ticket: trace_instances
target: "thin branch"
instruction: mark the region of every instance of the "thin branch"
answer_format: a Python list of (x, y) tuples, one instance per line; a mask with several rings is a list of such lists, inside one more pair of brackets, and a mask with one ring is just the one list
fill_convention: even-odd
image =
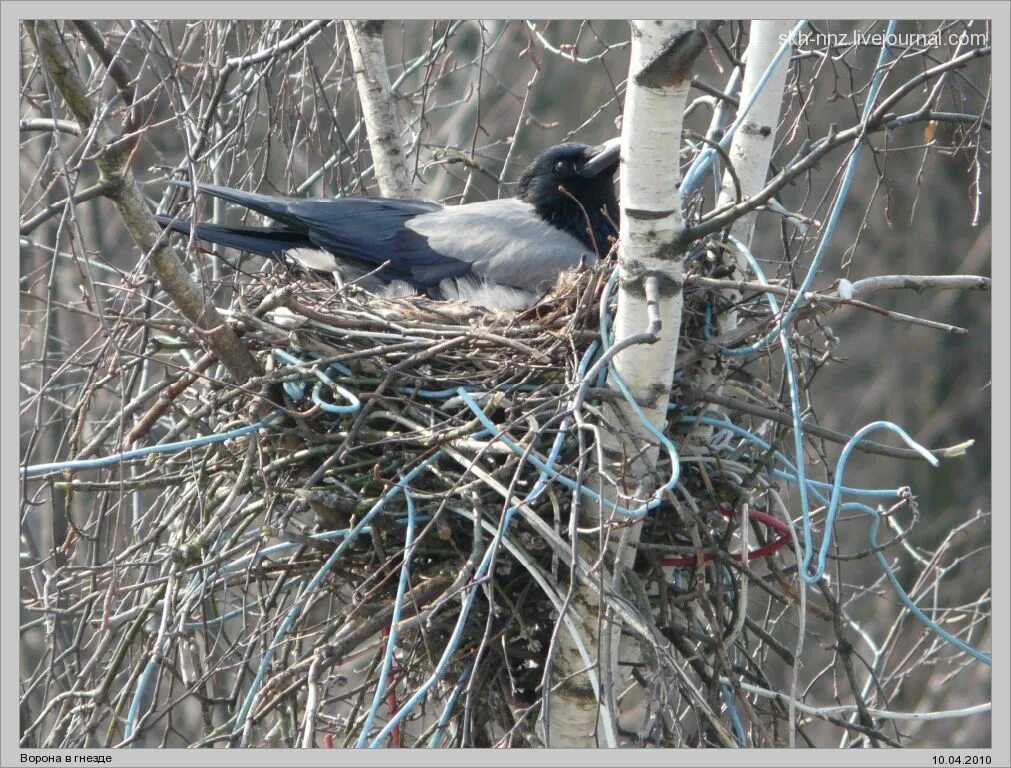
[[(187, 271), (172, 249), (167, 246), (167, 238), (155, 220), (129, 168), (130, 158), (121, 144), (111, 150), (116, 137), (103, 122), (97, 126), (99, 138), (107, 147), (94, 158), (100, 173), (103, 194), (113, 202), (133, 240), (143, 253), (150, 255), (151, 264), (163, 289), (170, 295), (180, 310), (200, 332), (206, 344), (216, 354), (238, 383), (242, 384), (259, 374), (259, 366), (212, 304), (207, 299), (202, 289), (192, 281)], [(45, 21), (25, 23), (49, 75), (82, 126), (91, 128), (96, 112), (74, 63), (69, 59), (54, 23)]]

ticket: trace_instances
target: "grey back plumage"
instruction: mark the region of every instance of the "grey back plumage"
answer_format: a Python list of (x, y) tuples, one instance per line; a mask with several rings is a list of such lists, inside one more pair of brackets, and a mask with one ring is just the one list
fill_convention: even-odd
[(532, 204), (512, 198), (450, 207), (416, 216), (404, 224), (407, 228), (426, 239), (429, 248), (449, 258), (469, 263), (474, 276), (486, 282), (510, 286), (533, 292), (542, 292), (550, 288), (561, 271), (581, 265), (595, 263), (597, 256), (580, 241), (546, 222), (535, 214)]

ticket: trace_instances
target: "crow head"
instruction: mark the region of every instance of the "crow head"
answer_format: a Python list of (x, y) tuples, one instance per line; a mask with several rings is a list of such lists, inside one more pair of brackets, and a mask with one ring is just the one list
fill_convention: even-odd
[(607, 238), (616, 237), (619, 214), (613, 176), (618, 167), (620, 144), (619, 140), (611, 140), (603, 145), (592, 147), (578, 143), (566, 143), (549, 148), (536, 158), (522, 173), (516, 187), (517, 197), (533, 206), (540, 217), (553, 226), (566, 232), (580, 240), (591, 250), (602, 256), (611, 248)]

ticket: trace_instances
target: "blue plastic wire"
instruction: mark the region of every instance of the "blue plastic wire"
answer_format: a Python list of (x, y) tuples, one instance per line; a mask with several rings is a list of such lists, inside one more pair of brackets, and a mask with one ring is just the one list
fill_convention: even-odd
[(831, 543), (831, 534), (838, 511), (842, 480), (846, 463), (854, 447), (869, 433), (879, 430), (888, 430), (898, 435), (912, 448), (920, 453), (933, 466), (937, 466), (938, 460), (924, 448), (913, 440), (906, 432), (896, 425), (886, 421), (877, 421), (864, 426), (848, 440), (843, 449), (836, 466), (835, 476), (825, 522), (825, 533), (818, 553), (817, 566), (813, 574), (807, 572), (813, 556), (809, 531), (805, 531), (805, 555), (801, 575), (811, 584), (816, 583), (824, 573), (828, 551)]
[[(855, 141), (845, 169), (838, 193), (835, 198), (825, 229), (807, 272), (794, 299), (770, 331), (757, 341), (747, 346), (721, 350), (725, 355), (743, 355), (750, 354), (759, 350), (788, 327), (794, 315), (805, 301), (805, 295), (809, 289), (819, 268), (822, 259), (831, 240), (841, 212), (850, 191), (864, 137), (863, 131)], [(862, 114), (861, 123), (865, 131), (867, 122), (873, 112), (874, 104), (886, 72), (884, 66), (889, 56), (889, 48), (887, 43), (881, 47), (875, 74), (872, 80)], [(886, 38), (892, 38), (897, 21), (891, 20), (887, 29)], [(752, 265), (758, 273), (757, 262)]]
[[(680, 418), (687, 423), (696, 423), (724, 429), (756, 445), (764, 452), (769, 452), (778, 461), (794, 472), (794, 474), (780, 470), (773, 469), (774, 476), (795, 483), (799, 482), (793, 463), (766, 441), (747, 430), (724, 419), (687, 415)], [(851, 495), (884, 498), (898, 498), (902, 494), (896, 489), (869, 489), (841, 486), (842, 492)], [(828, 504), (828, 497), (821, 495), (819, 491), (832, 491), (833, 484), (807, 478), (806, 482), (810, 492), (822, 503)]]
[(403, 493), (407, 507), (408, 523), (399, 581), (390, 622), (387, 644), (377, 687), (368, 713), (356, 746), (362, 749), (366, 744), (369, 732), (372, 728), (376, 715), (386, 693), (388, 676), (391, 668), (397, 640), (397, 632), (396, 627), (399, 622), (404, 595), (406, 591), (409, 575), (409, 563), (413, 545), (415, 524), (415, 511), (414, 502), (409, 489), (405, 487)]
[[(429, 690), (444, 674), (450, 659), (457, 648), (478, 587), (488, 568), (501, 538), (507, 531), (518, 506), (510, 506), (503, 516), (502, 521), (480, 563), (464, 598), (460, 616), (443, 654), (429, 678), (400, 708), (370, 744), (370, 748), (379, 748), (393, 728), (413, 710), (427, 695)], [(505, 439), (511, 450), (518, 451), (522, 461), (529, 459), (539, 470), (539, 476), (534, 486), (524, 499), (523, 504), (530, 504), (542, 494), (551, 479), (558, 480), (562, 477), (554, 468), (564, 442), (564, 438), (570, 421), (567, 416), (558, 431), (544, 462), (530, 455), (511, 440)], [(454, 392), (478, 417), (485, 428), (471, 435), (472, 439), (490, 436), (502, 439), (501, 431), (486, 415), (477, 403), (462, 386)], [(468, 665), (467, 669), (462, 673), (442, 715), (429, 746), (437, 746), (443, 730), (473, 665)], [(581, 360), (577, 370), (579, 377), (583, 377), (599, 345), (594, 341)]]
[(728, 684), (724, 683), (720, 685), (725, 706), (730, 716), (731, 720), (737, 739), (739, 747), (744, 748), (748, 747), (747, 734), (733, 701), (733, 695)]
[[(729, 147), (737, 130), (743, 123), (748, 113), (783, 58), (790, 49), (794, 39), (801, 29), (808, 24), (807, 20), (801, 20), (796, 24), (780, 47), (763, 74), (747, 101), (739, 107), (735, 121), (728, 127), (719, 145), (724, 151)], [(686, 172), (681, 187), (682, 200), (688, 200), (718, 155), (717, 151), (711, 147), (706, 147), (696, 158)]]
[(450, 660), (458, 647), (479, 586), (488, 570), (498, 540), (509, 524), (516, 507), (511, 507), (503, 517), (503, 522), (485, 553), (475, 572), (471, 585), (467, 590), (456, 623), (444, 650), (432, 673), (410, 697), (402, 704), (400, 709), (390, 717), (386, 724), (369, 744), (369, 748), (380, 748), (393, 729), (410, 714), (419, 703), (427, 697), (429, 691), (444, 675)]
[[(613, 359), (608, 362), (607, 375), (616, 386), (630, 408), (644, 427), (668, 453), (671, 461), (671, 475), (665, 484), (656, 491), (650, 501), (627, 514), (634, 517), (642, 517), (650, 510), (659, 506), (666, 494), (675, 487), (680, 477), (681, 468), (678, 452), (672, 441), (662, 432), (656, 428), (645, 414), (613, 365)], [(599, 307), (599, 328), (601, 340), (601, 351), (606, 354), (611, 345), (609, 306), (620, 275), (620, 268), (615, 268), (603, 291)]]
[(136, 693), (132, 700), (128, 711), (127, 720), (124, 729), (125, 740), (131, 739), (137, 722), (140, 715), (140, 709), (144, 694), (152, 682), (154, 674), (158, 666), (155, 657), (152, 656), (148, 661), (138, 681)]
[[(449, 663), (459, 644), (471, 609), (479, 587), (489, 568), (501, 538), (509, 528), (512, 518), (520, 506), (516, 505), (507, 509), (498, 528), (475, 571), (474, 575), (464, 597), (459, 616), (442, 655), (432, 673), (425, 681), (387, 722), (376, 737), (369, 744), (369, 748), (379, 748), (395, 727), (423, 700), (427, 697), (429, 691), (444, 675)], [(521, 503), (526, 504), (534, 502), (546, 488), (549, 471), (542, 471), (541, 476)], [(472, 399), (461, 390), (461, 394), (473, 404)], [(563, 437), (563, 433), (559, 432), (559, 437)]]
[(342, 542), (320, 568), (295, 600), (275, 634), (260, 664), (256, 674), (237, 714), (233, 731), (233, 737), (239, 735), (245, 727), (248, 716), (264, 677), (277, 649), (284, 640), (290, 627), (303, 611), (310, 595), (318, 588), (324, 577), (355, 540), (360, 532), (389, 502), (396, 494), (401, 493), (414, 478), (442, 455), (441, 450), (421, 462), (403, 477), (397, 485), (392, 486), (348, 533)]
[[(497, 530), (474, 574), (471, 585), (466, 592), (456, 624), (444, 651), (432, 673), (392, 717), (369, 744), (370, 749), (381, 747), (388, 735), (426, 697), (431, 688), (444, 675), (450, 659), (457, 649), (479, 585), (487, 572), (499, 542), (509, 527), (512, 518), (518, 509), (518, 504), (507, 509)], [(554, 467), (563, 444), (568, 421), (564, 419), (545, 462), (533, 456), (503, 433), (501, 429), (490, 420), (478, 404), (464, 388), (460, 387), (455, 392), (484, 426), (479, 435), (488, 434), (501, 441), (523, 460), (530, 461), (540, 472), (538, 479), (522, 503), (531, 504), (547, 487), (549, 480), (554, 480), (589, 496), (620, 513), (622, 509), (590, 490), (560, 474)], [(612, 368), (611, 372), (635, 413), (668, 450), (672, 459), (672, 477), (650, 502), (634, 510), (623, 510), (631, 516), (641, 516), (659, 504), (665, 491), (676, 484), (680, 470), (676, 449), (667, 437), (654, 428)], [(581, 360), (579, 368), (580, 378), (584, 378), (586, 370), (594, 356), (597, 347), (592, 344)], [(602, 314), (606, 314), (607, 296), (614, 287), (617, 278), (613, 276), (602, 302)], [(606, 351), (610, 343), (606, 329), (603, 325), (601, 351)], [(447, 708), (442, 714), (445, 719), (451, 709)]]
[[(826, 517), (826, 523), (816, 571), (812, 574), (809, 570), (814, 551), (803, 443), (803, 428), (800, 410), (800, 397), (793, 365), (793, 355), (785, 324), (778, 331), (783, 354), (784, 368), (790, 397), (795, 457), (794, 468), (801, 501), (805, 556), (799, 575), (808, 584), (817, 583), (824, 573), (826, 556), (833, 536), (833, 526), (838, 507), (842, 476), (845, 464), (853, 448), (867, 433), (881, 429), (892, 431), (933, 465), (937, 464), (936, 458), (909, 436), (901, 427), (886, 421), (874, 422), (860, 429), (845, 445), (838, 462)], [(730, 241), (744, 255), (762, 286), (769, 284), (757, 261), (746, 246), (733, 236), (728, 236)], [(772, 293), (766, 292), (765, 296), (774, 314), (778, 312), (778, 303)]]
[[(778, 335), (783, 350), (793, 419), (795, 464), (777, 450), (771, 455), (794, 474), (773, 468), (774, 475), (798, 484), (802, 499), (805, 553), (800, 575), (807, 583), (814, 583), (823, 575), (834, 522), (839, 510), (857, 509), (873, 516), (870, 538), (875, 547), (880, 517), (872, 508), (855, 502), (840, 503), (841, 494), (893, 497), (901, 494), (896, 490), (851, 489), (842, 485), (843, 472), (850, 452), (862, 436), (875, 429), (892, 430), (936, 465), (936, 460), (896, 425), (877, 421), (861, 429), (844, 447), (832, 485), (806, 478), (800, 401), (787, 331), (808, 290), (833, 233), (851, 185), (863, 136), (855, 142), (824, 233), (797, 295), (769, 333), (751, 346), (722, 351), (729, 355), (750, 355)], [(675, 486), (681, 472), (675, 445), (649, 421), (610, 361), (596, 376), (600, 387), (610, 378), (646, 429), (669, 453), (672, 465), (670, 480), (645, 504), (634, 509), (623, 508), (562, 474), (555, 466), (572, 419), (566, 414), (545, 461), (519, 445), (487, 417), (470, 392), (475, 388), (469, 385), (429, 391), (403, 387), (397, 389), (435, 400), (459, 397), (485, 427), (471, 437), (490, 436), (538, 469), (539, 478), (523, 503), (531, 503), (553, 480), (623, 515), (638, 519), (660, 504), (664, 493)], [(371, 530), (367, 523), (398, 493), (404, 493), (408, 509), (408, 530), (391, 627), (378, 686), (357, 745), (364, 747), (385, 693), (396, 643), (396, 628), (409, 575), (409, 560), (416, 520), (409, 485), (413, 478), (440, 455), (435, 454), (408, 473), (376, 503), (355, 528), (318, 535), (346, 538), (296, 598), (268, 648), (235, 720), (233, 734), (241, 733), (273, 655), (327, 572), (357, 536)], [(518, 506), (509, 506), (467, 589), (454, 631), (431, 676), (392, 717), (368, 746), (379, 747), (395, 726), (407, 717), (444, 673), (457, 648), (477, 591)], [(357, 397), (327, 376), (329, 371), (351, 376), (351, 370), (336, 362), (306, 362), (282, 350), (272, 350), (276, 358), (288, 364), (313, 369), (304, 378), (317, 378), (310, 397), (326, 412), (348, 415), (361, 409)], [(51, 471), (89, 469), (152, 454), (176, 451), (222, 441), (261, 429), (279, 416), (278, 412), (251, 426), (181, 442), (140, 449), (100, 459), (22, 467), (22, 473), (29, 477)], [(988, 665), (991, 659), (954, 637), (927, 618), (904, 591), (881, 553), (875, 554), (904, 605), (933, 632)], [(578, 371), (581, 384), (591, 361), (610, 348), (609, 309), (619, 273), (615, 269), (602, 296), (600, 308), (601, 345), (594, 342), (581, 359)], [(825, 501), (819, 490), (832, 490), (815, 573), (808, 571), (814, 555), (807, 493)], [(726, 146), (804, 22), (798, 23), (767, 69), (751, 99), (742, 108), (720, 144)], [(158, 663), (153, 655), (142, 673), (128, 715), (126, 732), (129, 739), (139, 715), (142, 698), (152, 681)], [(681, 188), (686, 197), (718, 154), (709, 147), (693, 163)], [(459, 678), (428, 746), (436, 747), (469, 673), (469, 667)], [(862, 117), (865, 126), (884, 76), (888, 50), (886, 45), (882, 49)], [(769, 443), (730, 422), (702, 417), (685, 417), (729, 431), (769, 450)], [(747, 737), (727, 687), (723, 685), (723, 696), (741, 747), (746, 745)], [(212, 578), (241, 566), (244, 562), (295, 546), (285, 543), (224, 565)], [(288, 395), (300, 401), (306, 393), (305, 381), (294, 380), (283, 383)], [(348, 405), (335, 405), (322, 399), (323, 385), (347, 401)], [(761, 283), (768, 284), (756, 259), (738, 242)], [(766, 294), (774, 317), (779, 315), (779, 307), (772, 294)], [(241, 608), (210, 621), (220, 622), (245, 610)], [(712, 309), (707, 305), (707, 339)], [(184, 626), (206, 626), (211, 622), (192, 622)], [(503, 388), (534, 389), (530, 384)], [(892, 20), (887, 31), (891, 35), (896, 24)]]
[[(812, 533), (804, 451), (804, 437), (800, 407), (800, 396), (793, 364), (793, 355), (787, 331), (788, 325), (783, 323), (777, 330), (783, 355), (784, 370), (790, 401), (795, 455), (794, 468), (796, 472), (801, 504), (805, 551), (805, 562), (800, 574), (802, 579), (808, 581), (807, 566), (810, 560)], [(760, 283), (767, 287), (768, 282), (758, 262), (744, 244), (735, 237), (728, 235), (729, 241), (736, 246), (745, 257)], [(765, 296), (773, 315), (778, 314), (778, 303), (772, 292), (766, 292)], [(831, 527), (826, 528), (826, 540), (831, 537)], [(816, 578), (808, 583), (815, 583)]]
[[(471, 609), (479, 587), (485, 577), (502, 537), (507, 532), (512, 520), (520, 505), (513, 505), (506, 509), (499, 526), (476, 569), (470, 585), (467, 590), (456, 623), (442, 655), (428, 678), (390, 718), (378, 734), (369, 744), (369, 748), (379, 748), (392, 731), (426, 697), (431, 689), (444, 675), (450, 660), (458, 647)], [(548, 462), (543, 462), (527, 456), (541, 471), (537, 481), (523, 500), (522, 505), (533, 503), (547, 488), (549, 478), (560, 478), (553, 466), (560, 452), (564, 440), (565, 430), (559, 430), (548, 456)], [(473, 399), (461, 388), (456, 392), (486, 427), (473, 437), (487, 433), (501, 437), (500, 430), (491, 422)]]
[(256, 423), (220, 433), (216, 433), (176, 442), (162, 444), (131, 450), (101, 458), (82, 460), (73, 460), (27, 466), (21, 468), (22, 476), (31, 477), (58, 471), (79, 471), (105, 467), (156, 454), (179, 452), (191, 448), (196, 448), (240, 437), (263, 429), (280, 416), (280, 412), (276, 412)]
[(291, 366), (306, 366), (315, 364), (320, 365), (326, 368), (333, 368), (338, 371), (341, 375), (348, 376), (353, 376), (353, 372), (351, 369), (339, 362), (331, 359), (323, 358), (313, 361), (307, 362), (288, 352), (279, 348), (275, 348), (270, 351), (274, 357), (280, 361)]
[[(358, 412), (361, 408), (361, 403), (355, 395), (345, 388), (333, 382), (320, 371), (316, 371), (316, 375), (326, 381), (317, 383), (312, 390), (312, 401), (326, 412), (336, 414), (350, 414)], [(329, 403), (322, 399), (322, 387), (324, 383), (330, 387), (331, 391), (344, 397), (349, 401), (349, 405), (340, 405)]]
[(857, 509), (872, 516), (869, 537), (870, 544), (875, 550), (875, 555), (886, 575), (893, 589), (905, 607), (923, 624), (935, 634), (941, 637), (957, 648), (989, 666), (993, 666), (991, 657), (981, 652), (949, 633), (932, 620), (920, 609), (903, 588), (893, 570), (878, 547), (877, 534), (882, 516), (875, 510), (865, 505), (854, 502), (843, 506), (847, 509)]
[[(325, 372), (332, 369), (345, 376), (354, 375), (351, 370), (338, 362), (304, 361), (286, 351), (276, 348), (271, 351), (275, 358), (291, 366), (314, 366), (311, 373), (319, 381), (312, 387), (311, 400), (326, 412), (339, 415), (356, 414), (361, 408), (361, 403), (355, 394), (332, 380)], [(285, 382), (284, 387), (289, 396), (296, 400), (302, 400), (305, 389), (303, 382)], [(322, 397), (322, 388), (325, 384), (332, 392), (348, 401), (348, 405), (340, 405), (327, 402)]]
[[(251, 562), (302, 546), (295, 542), (283, 542), (241, 557), (226, 564), (205, 580), (210, 584), (222, 575), (242, 568)], [(244, 613), (251, 607), (255, 607), (256, 603), (248, 603), (221, 615), (210, 619), (188, 622), (183, 625), (186, 630), (194, 631), (215, 626)], [(327, 540), (346, 537), (351, 529), (346, 528), (310, 534), (310, 538), (318, 540)], [(415, 523), (425, 522), (431, 518), (427, 515), (414, 515)], [(371, 526), (365, 526), (357, 535), (371, 535), (372, 530)], [(288, 591), (295, 586), (296, 582), (290, 582), (281, 587), (281, 592)], [(397, 518), (392, 522), (404, 525), (408, 522), (406, 518)], [(259, 539), (262, 534), (254, 533), (249, 536), (250, 540)], [(217, 551), (214, 546), (211, 551)]]
[[(544, 461), (532, 454), (514, 441), (490, 419), (480, 406), (463, 388), (458, 390), (458, 395), (491, 435), (493, 439), (501, 442), (520, 458), (529, 462), (543, 474), (572, 490), (576, 490), (585, 496), (620, 514), (632, 516), (642, 516), (638, 510), (628, 510), (602, 497), (593, 490), (562, 474), (553, 467), (554, 460)], [(564, 440), (564, 430), (560, 429), (556, 438), (556, 443)]]
[(440, 716), (439, 720), (427, 747), (431, 749), (437, 748), (444, 730), (450, 718), (458, 700), (465, 686), (465, 682), (471, 671), (473, 665), (469, 664), (461, 674)]

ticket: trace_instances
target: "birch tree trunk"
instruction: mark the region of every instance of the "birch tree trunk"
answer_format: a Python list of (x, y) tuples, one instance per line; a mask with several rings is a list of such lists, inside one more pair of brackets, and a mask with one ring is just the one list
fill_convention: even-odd
[[(750, 23), (750, 38), (741, 95), (741, 105), (747, 104), (754, 99), (746, 120), (735, 133), (728, 153), (738, 180), (742, 197), (749, 197), (764, 188), (774, 145), (789, 64), (789, 55), (783, 56), (761, 91), (755, 96), (757, 86), (794, 24), (794, 20), (755, 20)], [(730, 228), (730, 234), (749, 247), (754, 231), (758, 212), (752, 211), (739, 218)], [(729, 170), (724, 176), (717, 208), (736, 200), (736, 188)], [(748, 276), (748, 266), (742, 255), (736, 254), (738, 274), (742, 279)], [(730, 312), (726, 331), (736, 327), (736, 312)], [(735, 305), (740, 297), (739, 292), (733, 292), (729, 301)]]
[[(724, 172), (717, 207), (734, 203), (739, 195), (742, 199), (752, 196), (764, 188), (774, 145), (789, 64), (789, 55), (783, 56), (762, 89), (756, 93), (761, 80), (794, 25), (794, 20), (755, 20), (750, 23), (750, 36), (740, 97), (741, 109), (750, 103), (745, 121), (737, 129), (726, 153), (733, 167)], [(699, 389), (720, 394), (724, 383), (719, 372), (725, 369), (716, 358), (708, 357), (700, 362)], [(750, 248), (758, 214), (756, 210), (744, 215), (731, 225), (729, 234)], [(731, 289), (724, 292), (730, 309), (721, 317), (720, 333), (731, 332), (739, 326), (737, 307), (741, 298), (740, 290)], [(736, 277), (748, 280), (750, 272), (745, 256), (733, 248), (730, 256), (720, 255), (721, 261), (732, 260), (736, 268)]]
[[(641, 410), (653, 428), (664, 430), (680, 329), (682, 301), (683, 255), (673, 244), (684, 227), (681, 212), (679, 158), (683, 115), (691, 79), (691, 65), (706, 42), (693, 21), (633, 21), (630, 69), (623, 116), (620, 187), (621, 213), (619, 256), (620, 278), (613, 344), (618, 347), (639, 336), (640, 341), (615, 354), (613, 367), (637, 401), (647, 403)], [(584, 637), (599, 659), (600, 701), (567, 634), (560, 635), (551, 680), (564, 681), (549, 695), (546, 742), (550, 747), (585, 747), (598, 745), (598, 712), (605, 745), (616, 746), (616, 691), (623, 681), (616, 664), (620, 626), (601, 604), (599, 586), (582, 581), (573, 588), (571, 606)], [(658, 485), (654, 472), (659, 446), (640, 416), (623, 400), (606, 404), (600, 438), (605, 464), (604, 494), (625, 509), (642, 505)], [(587, 511), (579, 526), (597, 528), (604, 534), (578, 543), (579, 552), (590, 562), (597, 562), (602, 545), (608, 553), (601, 561), (604, 585), (620, 586), (620, 570), (634, 563), (640, 528), (600, 506)]]
[(383, 22), (378, 20), (344, 21), (354, 68), (356, 83), (362, 108), (377, 182), (383, 196), (409, 199), (414, 197), (410, 174), (401, 147), (401, 120), (397, 111), (388, 72), (383, 39)]

